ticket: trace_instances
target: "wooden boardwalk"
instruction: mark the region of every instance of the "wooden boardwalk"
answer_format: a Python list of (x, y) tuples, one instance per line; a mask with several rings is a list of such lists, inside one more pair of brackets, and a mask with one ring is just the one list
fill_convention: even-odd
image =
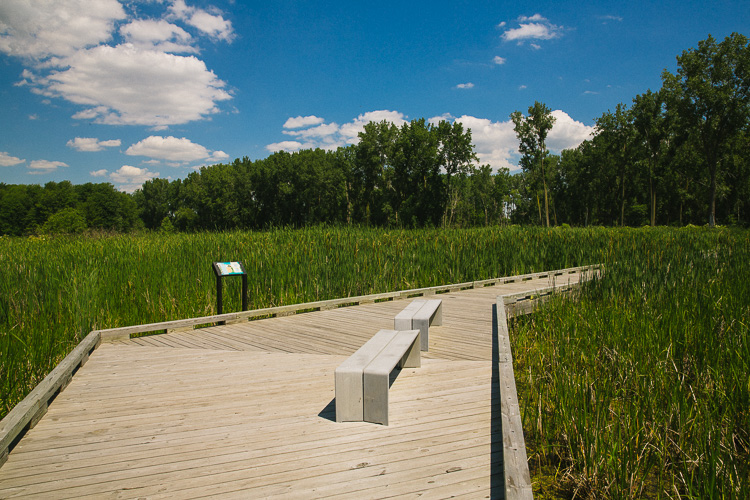
[[(503, 498), (502, 445), (499, 386), (493, 360), (493, 311), (497, 296), (551, 286), (550, 277), (437, 295), (443, 300), (443, 325), (430, 327), (430, 351), (424, 354), (421, 368), (401, 370), (390, 391), (390, 425), (335, 422), (334, 369), (379, 329), (393, 327), (393, 317), (407, 304), (409, 299), (375, 303), (101, 344), (51, 405), (46, 414), (15, 446), (0, 470), (0, 498), (291, 498)], [(557, 285), (578, 282), (579, 273), (557, 277)]]

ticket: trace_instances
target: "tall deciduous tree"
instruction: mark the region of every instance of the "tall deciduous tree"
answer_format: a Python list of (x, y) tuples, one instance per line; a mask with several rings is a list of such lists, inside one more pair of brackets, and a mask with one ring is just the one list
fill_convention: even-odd
[(604, 149), (610, 161), (616, 168), (620, 191), (620, 226), (624, 225), (625, 217), (626, 193), (626, 181), (633, 164), (632, 149), (634, 142), (634, 132), (631, 115), (625, 106), (620, 103), (616, 107), (615, 112), (605, 112), (596, 122), (596, 133), (595, 142)]
[(710, 226), (714, 226), (716, 221), (717, 176), (727, 167), (732, 144), (747, 126), (750, 118), (750, 45), (747, 37), (734, 33), (719, 43), (711, 36), (699, 43), (697, 49), (689, 49), (677, 57), (678, 67), (676, 76), (665, 70), (662, 75), (665, 90), (670, 94), (684, 127), (695, 127), (709, 179), (709, 206), (708, 221)]
[(354, 220), (368, 224), (373, 223), (377, 225), (386, 224), (394, 221), (395, 214), (393, 208), (396, 202), (393, 181), (393, 170), (392, 159), (394, 152), (395, 142), (400, 130), (392, 123), (386, 121), (366, 123), (363, 132), (358, 133), (359, 141), (356, 147), (350, 178), (351, 188), (353, 195), (350, 201), (353, 207)]
[(528, 110), (529, 116), (525, 116), (519, 111), (513, 112), (510, 116), (514, 124), (514, 129), (520, 142), (519, 150), (523, 156), (521, 160), (521, 165), (524, 171), (536, 171), (537, 177), (540, 176), (543, 184), (546, 221), (546, 226), (550, 227), (547, 177), (545, 171), (545, 157), (549, 154), (545, 144), (546, 138), (555, 121), (550, 109), (544, 104), (537, 101)]
[(443, 219), (444, 225), (452, 225), (457, 207), (461, 201), (462, 187), (467, 185), (466, 179), (474, 172), (474, 164), (478, 159), (473, 150), (470, 130), (464, 130), (463, 125), (457, 121), (452, 124), (443, 120), (432, 130), (438, 135), (438, 156), (441, 168), (445, 171), (445, 183), (447, 194)]
[(631, 112), (635, 129), (646, 157), (646, 163), (648, 170), (650, 218), (651, 227), (656, 225), (656, 184), (661, 176), (660, 168), (661, 156), (669, 141), (669, 128), (661, 92), (653, 92), (649, 90), (645, 93), (634, 97)]

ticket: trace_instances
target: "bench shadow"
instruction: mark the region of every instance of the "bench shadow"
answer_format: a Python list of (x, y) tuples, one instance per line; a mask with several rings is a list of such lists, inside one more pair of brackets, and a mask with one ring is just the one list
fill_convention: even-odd
[(503, 438), (499, 365), (499, 336), (497, 306), (493, 303), (492, 308), (492, 373), (491, 396), (491, 456), (490, 499), (505, 499), (505, 483), (503, 457)]
[(335, 397), (319, 412), (318, 416), (329, 421), (336, 422), (336, 412)]

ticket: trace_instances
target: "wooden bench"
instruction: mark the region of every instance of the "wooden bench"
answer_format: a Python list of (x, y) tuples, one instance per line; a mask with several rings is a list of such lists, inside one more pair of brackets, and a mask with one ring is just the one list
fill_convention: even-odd
[(428, 300), (418, 299), (413, 301), (396, 316), (394, 320), (394, 330), (405, 330), (416, 329), (420, 330), (421, 342), (421, 351), (428, 351), (429, 345), (428, 331), (431, 324), (438, 326), (442, 324), (442, 299), (434, 299)]
[(380, 330), (335, 370), (335, 380), (336, 422), (364, 421), (388, 425), (388, 405), (389, 377), (395, 366), (411, 368), (421, 366), (419, 343), (420, 331), (416, 330), (397, 331), (393, 330)]

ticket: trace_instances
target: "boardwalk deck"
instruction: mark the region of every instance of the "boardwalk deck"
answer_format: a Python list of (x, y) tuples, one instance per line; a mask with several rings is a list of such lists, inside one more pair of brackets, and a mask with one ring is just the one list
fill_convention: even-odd
[[(397, 300), (139, 338), (102, 344), (51, 404), (46, 415), (19, 441), (0, 470), (0, 498), (189, 498), (212, 497), (241, 498), (501, 498), (503, 494), (502, 449), (499, 384), (493, 377), (493, 306), (498, 295), (548, 287), (551, 279), (545, 278), (443, 294), (443, 325), (430, 327), (430, 351), (424, 352), (421, 369), (403, 369), (390, 391), (390, 426), (335, 422), (334, 369), (378, 330), (392, 328), (394, 317), (408, 302)], [(557, 278), (576, 283), (578, 273)]]

